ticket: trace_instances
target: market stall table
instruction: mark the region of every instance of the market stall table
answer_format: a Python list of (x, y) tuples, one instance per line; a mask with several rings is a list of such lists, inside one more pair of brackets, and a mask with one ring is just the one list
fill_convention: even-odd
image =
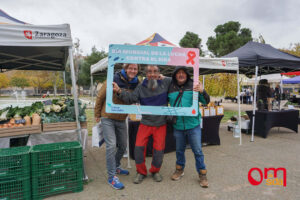
[[(298, 125), (299, 111), (297, 110), (281, 110), (279, 111), (256, 111), (255, 114), (255, 125), (254, 129), (256, 133), (260, 134), (262, 137), (266, 138), (270, 129), (273, 127), (284, 127), (292, 130), (298, 133)], [(246, 111), (246, 112), (250, 119), (250, 127), (252, 127), (252, 115), (253, 115), (252, 111)]]
[[(219, 130), (220, 123), (222, 118), (223, 118), (223, 115), (216, 115), (218, 116), (213, 116), (203, 117), (202, 139), (202, 143), (218, 145), (220, 145)], [(139, 121), (133, 121), (129, 120), (128, 124), (129, 134), (129, 143), (130, 155), (134, 160), (134, 150), (137, 132), (138, 132), (138, 128), (140, 123)], [(171, 152), (176, 150), (176, 143), (175, 139), (173, 135), (173, 128), (172, 124), (168, 123), (167, 126), (166, 142), (165, 147), (165, 153)], [(152, 155), (152, 151), (153, 141), (152, 137), (150, 137), (148, 142), (147, 149), (147, 156)]]

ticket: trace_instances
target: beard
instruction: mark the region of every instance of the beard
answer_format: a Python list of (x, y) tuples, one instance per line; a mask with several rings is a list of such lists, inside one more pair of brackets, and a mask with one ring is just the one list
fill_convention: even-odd
[(152, 90), (157, 88), (158, 86), (157, 80), (153, 79), (152, 79), (148, 80), (148, 82), (147, 86), (150, 90), (151, 88)]

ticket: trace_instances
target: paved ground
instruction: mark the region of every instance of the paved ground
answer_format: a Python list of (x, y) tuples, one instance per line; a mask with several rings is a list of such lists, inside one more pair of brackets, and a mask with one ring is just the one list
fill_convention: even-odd
[[(267, 138), (255, 137), (255, 142), (250, 142), (250, 136), (243, 134), (243, 144), (239, 146), (239, 139), (233, 138), (232, 133), (227, 131), (226, 124), (222, 124), (220, 130), (221, 146), (203, 146), (208, 173), (210, 187), (206, 189), (201, 188), (198, 182), (198, 178), (194, 168), (194, 158), (190, 149), (186, 151), (187, 160), (185, 172), (185, 176), (179, 181), (175, 182), (169, 179), (175, 167), (175, 152), (165, 154), (164, 161), (161, 171), (164, 179), (161, 183), (155, 183), (150, 176), (146, 178), (142, 184), (136, 185), (132, 183), (132, 179), (135, 173), (134, 161), (131, 159), (131, 164), (130, 175), (120, 177), (120, 180), (125, 184), (126, 188), (120, 191), (113, 190), (106, 182), (105, 153), (104, 147), (100, 148), (89, 148), (85, 153), (85, 161), (86, 171), (90, 180), (88, 184), (84, 186), (84, 191), (79, 193), (72, 193), (55, 196), (48, 199), (64, 199), (68, 200), (87, 199), (127, 199), (125, 200), (140, 199), (154, 200), (159, 199), (184, 199), (188, 200), (193, 199), (239, 200), (244, 199), (248, 200), (287, 199), (295, 200), (300, 199), (300, 154), (300, 135), (284, 128), (273, 128)], [(266, 179), (258, 186), (252, 186), (248, 180), (248, 172), (252, 167), (257, 167), (261, 169), (272, 167), (282, 167), (286, 168), (287, 174), (287, 187), (275, 185), (266, 185)], [(252, 176), (259, 180), (258, 172), (253, 172)], [(151, 158), (147, 157), (147, 166), (150, 166)], [(284, 176), (280, 171), (278, 176), (281, 180)], [(128, 166), (125, 157), (123, 161), (124, 166)]]
[[(266, 139), (256, 136), (254, 142), (250, 142), (250, 135), (243, 134), (243, 144), (239, 146), (239, 139), (233, 138), (232, 133), (227, 131), (226, 124), (222, 124), (220, 128), (220, 133), (221, 145), (207, 146), (203, 147), (208, 173), (210, 188), (204, 189), (199, 186), (197, 173), (195, 171), (193, 154), (190, 149), (186, 151), (187, 163), (186, 162), (185, 176), (179, 181), (175, 182), (169, 179), (175, 167), (175, 152), (165, 154), (164, 161), (161, 172), (165, 180), (159, 183), (154, 182), (150, 176), (142, 184), (136, 185), (131, 182), (135, 174), (134, 160), (129, 161), (133, 167), (129, 169), (131, 174), (127, 176), (120, 177), (126, 188), (120, 191), (113, 190), (107, 183), (107, 179), (105, 163), (105, 148), (93, 148), (89, 147), (86, 151), (84, 160), (86, 168), (86, 172), (89, 178), (89, 183), (84, 186), (84, 191), (79, 193), (71, 193), (54, 196), (47, 199), (68, 200), (94, 200), (119, 199), (130, 200), (134, 199), (143, 200), (175, 200), (191, 200), (195, 199), (212, 200), (275, 200), (279, 199), (290, 200), (300, 200), (300, 135), (284, 128), (273, 128)], [(282, 167), (286, 168), (287, 174), (287, 186), (267, 185), (265, 180), (258, 186), (252, 186), (248, 180), (248, 171), (254, 167), (262, 169), (272, 167), (277, 168)], [(233, 103), (223, 103), (225, 110), (237, 110), (237, 104)], [(242, 105), (241, 111), (252, 110), (252, 105)], [(258, 172), (253, 172), (254, 177), (259, 180)], [(151, 158), (147, 157), (147, 166), (150, 166)], [(124, 158), (123, 165), (127, 167), (127, 159)], [(283, 174), (279, 171), (278, 177), (282, 180)]]

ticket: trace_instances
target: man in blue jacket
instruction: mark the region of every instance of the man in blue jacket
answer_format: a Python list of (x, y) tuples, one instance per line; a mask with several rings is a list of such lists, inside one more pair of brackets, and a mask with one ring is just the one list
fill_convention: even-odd
[[(174, 131), (174, 136), (176, 140), (176, 169), (174, 173), (171, 177), (172, 180), (179, 180), (184, 174), (185, 160), (186, 138), (187, 138), (194, 154), (196, 165), (196, 169), (199, 175), (201, 187), (208, 187), (208, 183), (206, 175), (207, 173), (206, 167), (204, 161), (204, 156), (202, 151), (201, 142), (201, 133), (200, 122), (201, 116), (200, 111), (198, 116), (177, 116), (176, 121), (173, 125)], [(205, 92), (201, 83), (193, 87), (193, 80), (191, 79), (187, 69), (185, 66), (177, 66), (172, 76), (172, 82), (169, 88), (168, 95), (170, 105), (176, 107), (188, 107), (192, 106), (193, 90), (199, 92), (199, 101), (206, 105), (210, 100), (209, 95)]]

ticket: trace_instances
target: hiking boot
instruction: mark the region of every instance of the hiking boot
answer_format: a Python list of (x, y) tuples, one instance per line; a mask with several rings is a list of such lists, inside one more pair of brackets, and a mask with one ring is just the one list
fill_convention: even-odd
[(116, 173), (122, 175), (129, 175), (129, 171), (125, 169), (123, 169), (120, 167), (119, 167), (116, 169)]
[(199, 175), (200, 181), (199, 182), (201, 187), (206, 188), (207, 188), (209, 184), (208, 185), (207, 175), (206, 177), (207, 171), (208, 170), (200, 170)]
[(158, 172), (156, 173), (152, 173), (153, 180), (156, 182), (161, 182), (163, 178), (162, 177)]
[(184, 174), (184, 170), (183, 169), (180, 165), (176, 165), (176, 169), (172, 176), (171, 177), (172, 180), (176, 181), (180, 179)]
[(146, 178), (146, 175), (145, 175), (138, 173), (137, 173), (133, 181), (133, 183), (138, 184), (139, 184), (144, 180), (142, 179)]
[(112, 177), (114, 178), (108, 179), (108, 184), (110, 185), (115, 189), (120, 190), (124, 188), (124, 187), (123, 183), (120, 182), (117, 176)]

